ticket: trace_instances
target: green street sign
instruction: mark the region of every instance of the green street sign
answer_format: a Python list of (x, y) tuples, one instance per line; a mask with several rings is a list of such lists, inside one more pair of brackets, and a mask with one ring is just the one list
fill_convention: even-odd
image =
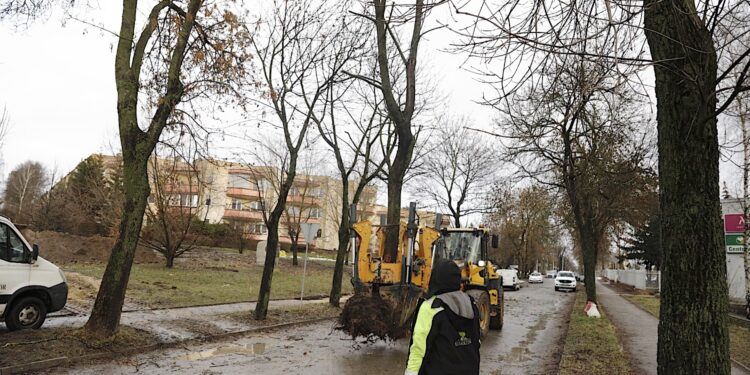
[(729, 234), (725, 235), (725, 245), (729, 247), (738, 246), (742, 247), (744, 243), (742, 234)]

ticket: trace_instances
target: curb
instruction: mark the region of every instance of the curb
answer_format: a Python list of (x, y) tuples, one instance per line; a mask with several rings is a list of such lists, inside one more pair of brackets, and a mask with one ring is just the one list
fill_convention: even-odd
[(735, 365), (743, 369), (747, 372), (750, 373), (750, 367), (749, 367), (738, 361), (732, 358), (730, 358), (731, 362)]
[(269, 331), (277, 329), (316, 323), (328, 320), (337, 319), (334, 317), (328, 317), (324, 318), (318, 318), (300, 321), (289, 322), (237, 331), (227, 332), (215, 335), (163, 343), (159, 343), (142, 347), (132, 348), (120, 351), (107, 352), (97, 353), (75, 357), (61, 357), (33, 362), (17, 365), (8, 366), (0, 368), (0, 375), (5, 375), (18, 374), (33, 371), (39, 371), (54, 368), (73, 365), (88, 361), (96, 360), (106, 358), (116, 358), (129, 356), (162, 349), (168, 349), (189, 344), (196, 344), (217, 341), (217, 340), (241, 336), (253, 333)]

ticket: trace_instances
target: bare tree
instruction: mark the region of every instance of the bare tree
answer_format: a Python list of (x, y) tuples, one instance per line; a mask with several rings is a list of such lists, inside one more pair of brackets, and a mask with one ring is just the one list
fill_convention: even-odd
[[(397, 257), (402, 189), (407, 172), (411, 164), (416, 142), (413, 120), (417, 109), (417, 59), (420, 42), (427, 31), (423, 30), (425, 17), (433, 7), (445, 2), (441, 0), (433, 2), (418, 0), (408, 5), (393, 3), (389, 5), (387, 0), (375, 0), (372, 5), (374, 12), (367, 11), (358, 15), (375, 23), (377, 59), (379, 79), (375, 80), (368, 77), (357, 76), (380, 89), (390, 121), (392, 122), (397, 136), (397, 145), (394, 157), (388, 164), (387, 183), (388, 206), (385, 244), (384, 261), (391, 261)], [(398, 35), (399, 26), (410, 26), (411, 30), (408, 47), (403, 44)], [(404, 93), (403, 97), (398, 95), (399, 78), (403, 80)], [(403, 76), (393, 74), (403, 66)], [(396, 54), (395, 62), (390, 58)]]
[(194, 152), (189, 152), (190, 159), (184, 160), (174, 149), (169, 156), (161, 159), (156, 151), (150, 161), (150, 181), (151, 193), (146, 210), (146, 216), (147, 222), (141, 234), (143, 245), (160, 253), (164, 256), (167, 268), (173, 268), (175, 259), (195, 248), (197, 239), (193, 232), (192, 225), (199, 207), (201, 185), (200, 174)]
[[(556, 65), (549, 66), (536, 85), (512, 97), (505, 106), (497, 108), (503, 112), (500, 137), (506, 139), (506, 156), (515, 163), (520, 175), (556, 187), (563, 194), (570, 224), (577, 242), (583, 252), (584, 273), (587, 280), (593, 280), (599, 252), (609, 229), (631, 208), (628, 204), (641, 187), (642, 179), (638, 176), (647, 171), (643, 164), (647, 155), (646, 148), (633, 136), (635, 127), (644, 121), (634, 107), (637, 103), (624, 85), (612, 75), (612, 67), (607, 64), (595, 64), (572, 58), (561, 58)], [(587, 299), (596, 301), (596, 283), (586, 283)]]
[[(495, 83), (518, 67), (522, 73), (511, 82), (503, 82), (503, 95), (514, 90), (555, 56), (576, 56), (596, 60), (605, 59), (617, 63), (616, 70), (637, 64), (650, 64), (654, 67), (657, 110), (661, 223), (664, 254), (658, 361), (658, 373), (730, 373), (726, 318), (728, 293), (726, 282), (725, 252), (721, 240), (719, 190), (717, 115), (723, 112), (737, 95), (750, 89), (750, 46), (745, 38), (750, 24), (749, 3), (743, 0), (714, 1), (664, 1), (646, 0), (641, 3), (604, 1), (562, 2), (516, 0), (496, 6), (483, 0), (471, 10), (466, 1), (456, 7), (457, 12), (471, 15), (476, 22), (465, 30), (467, 48), (477, 55), (503, 62), (503, 73), (491, 75)], [(698, 279), (691, 270), (698, 267), (715, 277)], [(632, 88), (640, 89), (640, 82), (635, 81)]]
[(466, 118), (446, 120), (431, 138), (434, 142), (428, 148), (414, 191), (416, 195), (435, 205), (437, 209), (450, 212), (455, 227), (462, 227), (462, 218), (469, 215), (487, 213), (490, 208), (487, 197), (487, 187), (491, 186), (497, 171), (501, 169), (500, 161), (494, 147), (490, 143), (485, 135), (469, 129), (470, 124)]
[(287, 168), (282, 176), (277, 198), (268, 218), (268, 235), (265, 264), (255, 311), (255, 319), (266, 319), (279, 235), (279, 224), (285, 209), (289, 192), (293, 186), (297, 170), (298, 155), (304, 143), (313, 115), (323, 118), (326, 112), (325, 94), (329, 88), (340, 76), (342, 70), (359, 51), (356, 45), (344, 45), (337, 42), (349, 27), (343, 18), (345, 14), (339, 5), (327, 2), (317, 3), (304, 1), (276, 3), (270, 15), (264, 19), (252, 42), (265, 88), (262, 104), (272, 110), (275, 118), (271, 123), (282, 132), (288, 160)]
[(505, 265), (512, 264), (519, 264), (519, 272), (524, 275), (531, 271), (536, 269), (536, 264), (541, 260), (555, 258), (558, 254), (554, 251), (560, 242), (559, 224), (555, 222), (555, 199), (545, 188), (539, 185), (532, 185), (514, 193), (508, 197), (497, 196), (505, 201), (509, 209), (500, 215), (486, 215), (490, 225), (497, 228), (501, 236), (500, 247), (500, 255), (504, 257), (497, 260), (503, 261)]
[(4, 204), (3, 211), (16, 222), (30, 224), (35, 209), (45, 190), (48, 180), (47, 171), (39, 162), (27, 161), (16, 167), (9, 175), (4, 192)]
[(383, 170), (384, 166), (389, 159), (395, 146), (395, 133), (388, 129), (389, 119), (383, 112), (383, 101), (378, 94), (378, 90), (364, 82), (351, 82), (330, 89), (327, 96), (329, 111), (327, 122), (315, 117), (319, 133), (334, 155), (339, 178), (341, 182), (340, 207), (338, 214), (338, 248), (329, 301), (332, 306), (339, 307), (344, 264), (348, 254), (348, 245), (350, 241), (352, 220), (350, 207), (359, 203), (366, 188)]
[[(4, 159), (3, 152), (5, 149), (5, 143), (7, 139), (10, 129), (10, 118), (5, 106), (0, 114), (0, 184), (4, 183)], [(5, 198), (0, 197), (0, 205), (3, 204), (3, 199)]]
[[(244, 64), (247, 59), (244, 48), (250, 39), (250, 35), (231, 8), (231, 2), (195, 0), (177, 1), (162, 0), (151, 6), (144, 22), (138, 22), (138, 0), (124, 0), (115, 57), (115, 78), (118, 96), (117, 104), (119, 132), (123, 162), (124, 205), (118, 235), (113, 247), (91, 315), (85, 326), (86, 335), (95, 339), (106, 338), (114, 335), (118, 327), (126, 290), (150, 190), (148, 178), (148, 161), (168, 123), (176, 128), (184, 124), (197, 123), (200, 118), (188, 106), (180, 107), (181, 103), (203, 98), (224, 97), (233, 92), (232, 84), (244, 76)], [(136, 35), (136, 26), (143, 24), (140, 34)], [(147, 117), (143, 129), (139, 124)]]

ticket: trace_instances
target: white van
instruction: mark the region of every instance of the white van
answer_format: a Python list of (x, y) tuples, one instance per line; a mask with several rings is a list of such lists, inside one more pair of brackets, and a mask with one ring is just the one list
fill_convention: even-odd
[(60, 268), (38, 256), (39, 250), (37, 245), (30, 246), (15, 226), (7, 218), (0, 216), (0, 320), (4, 321), (7, 328), (11, 331), (21, 329), (39, 329), (45, 321), (47, 313), (61, 310), (65, 305), (67, 300), (68, 288), (64, 274)]
[(504, 288), (507, 288), (515, 290), (519, 290), (521, 286), (520, 281), (518, 277), (518, 271), (515, 269), (501, 269), (496, 271), (498, 272), (502, 278), (502, 283)]

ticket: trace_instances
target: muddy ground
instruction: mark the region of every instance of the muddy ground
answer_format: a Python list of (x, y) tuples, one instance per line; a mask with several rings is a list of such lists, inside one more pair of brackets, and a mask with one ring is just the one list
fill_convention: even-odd
[[(159, 374), (245, 374), (249, 373), (278, 374), (403, 374), (408, 350), (408, 341), (366, 343), (352, 340), (334, 329), (334, 321), (330, 320), (301, 327), (245, 336), (238, 339), (186, 346), (182, 348), (163, 350), (102, 364), (86, 365), (73, 368), (51, 370), (46, 373), (91, 374), (134, 374), (138, 373)], [(574, 294), (554, 292), (551, 280), (546, 280), (544, 284), (528, 286), (517, 292), (506, 292), (505, 326), (502, 331), (492, 331), (482, 342), (481, 374), (545, 374), (556, 373), (568, 318)]]

